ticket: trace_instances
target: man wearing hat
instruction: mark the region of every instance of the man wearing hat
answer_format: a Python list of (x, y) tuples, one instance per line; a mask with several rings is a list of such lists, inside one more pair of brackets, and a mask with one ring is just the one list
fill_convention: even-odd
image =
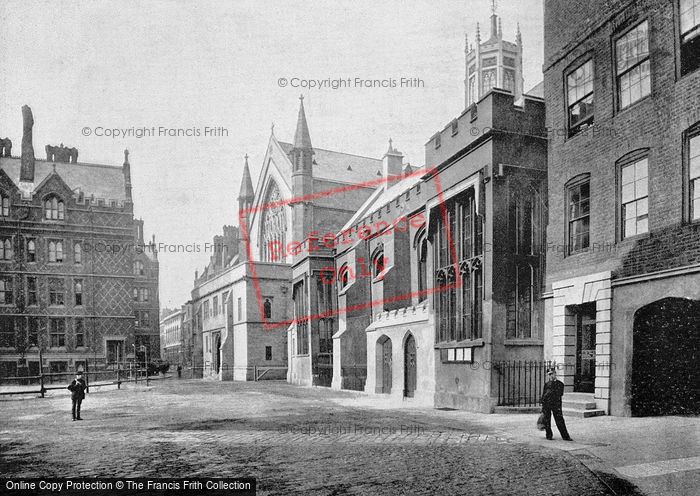
[(564, 390), (564, 385), (561, 381), (557, 380), (555, 367), (547, 368), (547, 381), (544, 386), (541, 399), (542, 409), (546, 434), (546, 439), (552, 440), (553, 436), (551, 425), (551, 415), (553, 414), (556, 425), (564, 441), (572, 441), (566, 427), (562, 412), (562, 398)]
[(73, 421), (82, 420), (80, 416), (80, 410), (82, 401), (85, 397), (86, 383), (83, 377), (82, 371), (78, 371), (75, 378), (67, 388), (71, 391), (72, 405), (72, 417)]

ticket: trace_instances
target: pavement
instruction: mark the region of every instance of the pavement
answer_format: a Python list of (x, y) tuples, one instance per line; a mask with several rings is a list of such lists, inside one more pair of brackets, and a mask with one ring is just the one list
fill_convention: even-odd
[(237, 383), (171, 379), (149, 386), (132, 384), (117, 390), (112, 387), (94, 388), (83, 403), (83, 422), (70, 422), (70, 400), (65, 391), (51, 391), (46, 398), (8, 397), (0, 398), (0, 473), (4, 477), (255, 477), (260, 495), (287, 494), (335, 495), (346, 494), (582, 495), (697, 494), (700, 420), (694, 417), (566, 419), (574, 442), (549, 441), (534, 427), (535, 415), (480, 414), (424, 408), (398, 408), (361, 393), (297, 387), (281, 382)]

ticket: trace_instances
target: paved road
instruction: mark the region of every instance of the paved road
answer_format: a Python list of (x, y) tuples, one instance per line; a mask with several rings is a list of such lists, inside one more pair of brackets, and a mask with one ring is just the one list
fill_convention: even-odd
[(45, 477), (51, 476), (182, 477), (257, 477), (259, 494), (292, 494), (325, 495), (335, 494), (596, 495), (613, 494), (599, 478), (570, 455), (551, 448), (507, 440), (483, 424), (416, 411), (390, 409), (370, 410), (352, 405), (350, 393), (296, 387), (281, 383), (222, 383), (194, 380), (171, 380), (150, 387), (138, 386), (91, 393), (83, 404), (83, 422), (70, 422), (70, 399), (62, 394), (46, 399), (30, 398), (0, 401), (0, 413), (3, 419), (0, 434), (0, 472), (4, 476)]

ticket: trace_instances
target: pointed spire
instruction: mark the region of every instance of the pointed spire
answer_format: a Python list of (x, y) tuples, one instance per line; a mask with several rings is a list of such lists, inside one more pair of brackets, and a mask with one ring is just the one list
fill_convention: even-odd
[(502, 18), (499, 18), (498, 21), (498, 38), (501, 39), (502, 39)]
[(517, 23), (516, 38), (516, 43), (519, 45), (523, 44), (522, 43), (522, 37), (519, 22)]
[(477, 21), (476, 34), (477, 47), (478, 46), (479, 46), (481, 38), (480, 31), (480, 25)]
[(248, 161), (249, 156), (246, 154), (243, 174), (238, 200), (252, 200), (254, 197), (254, 192)]
[(304, 97), (300, 94), (300, 104), (297, 124), (294, 141), (294, 148), (301, 149), (311, 149), (312, 147), (307, 121), (306, 119), (303, 101)]
[(124, 161), (123, 165), (128, 165), (129, 163), (129, 153), (128, 149), (125, 149), (124, 152)]
[(275, 128), (274, 120), (271, 124), (271, 135), (274, 136), (274, 126)]

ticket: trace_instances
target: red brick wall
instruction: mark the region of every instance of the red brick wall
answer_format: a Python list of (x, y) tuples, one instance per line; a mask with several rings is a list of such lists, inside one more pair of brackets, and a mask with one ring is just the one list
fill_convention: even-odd
[[(682, 156), (684, 131), (700, 119), (700, 70), (682, 77), (678, 76), (675, 2), (646, 0), (638, 2), (615, 1), (585, 2), (547, 1), (545, 9), (545, 98), (547, 102), (547, 125), (550, 129), (549, 170), (548, 282), (595, 271), (611, 270), (620, 275), (630, 275), (692, 263), (693, 257), (665, 256), (667, 245), (681, 239), (688, 246), (700, 244), (699, 230), (691, 226), (682, 227), (684, 203), (683, 193), (684, 169)], [(651, 95), (619, 112), (615, 105), (615, 81), (612, 50), (614, 36), (625, 26), (631, 26), (647, 18), (650, 26)], [(627, 153), (643, 148), (649, 148), (649, 235), (620, 242), (616, 162)], [(574, 67), (588, 55), (592, 55), (594, 63), (595, 124), (592, 128), (571, 138), (566, 137), (567, 116), (564, 79), (567, 70)], [(571, 256), (562, 255), (566, 242), (565, 183), (584, 171), (591, 174), (591, 248), (596, 244), (597, 249)]]

